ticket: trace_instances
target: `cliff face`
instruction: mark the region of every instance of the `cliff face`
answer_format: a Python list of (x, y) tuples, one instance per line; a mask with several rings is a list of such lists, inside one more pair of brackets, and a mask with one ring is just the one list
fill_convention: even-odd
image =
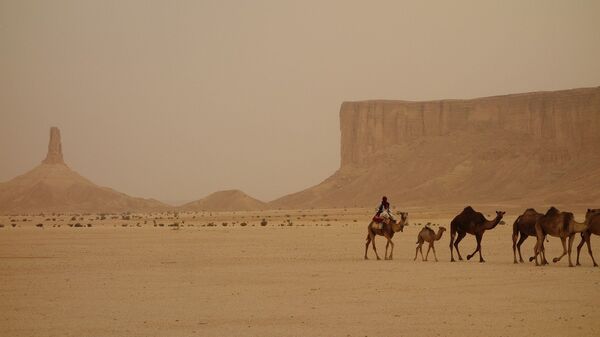
[(500, 96), (467, 100), (446, 100), (422, 102), (390, 101), (377, 101), (343, 102), (340, 112), (341, 144), (341, 167), (349, 166), (362, 166), (368, 163), (368, 158), (381, 149), (394, 145), (400, 145), (419, 138), (438, 136), (447, 136), (453, 133), (473, 132), (483, 128), (497, 132), (511, 132), (531, 137), (532, 141), (543, 141), (555, 143), (559, 147), (573, 153), (594, 149), (591, 145), (597, 145), (600, 138), (600, 88), (591, 88)]
[(343, 102), (340, 111), (341, 146), (341, 165), (338, 171), (318, 185), (273, 201), (270, 206), (295, 208), (316, 207), (368, 206), (376, 204), (382, 195), (387, 195), (394, 203), (425, 206), (429, 203), (490, 203), (501, 202), (553, 204), (600, 203), (600, 87), (559, 91), (530, 93), (465, 100), (446, 100), (423, 102), (389, 101)]

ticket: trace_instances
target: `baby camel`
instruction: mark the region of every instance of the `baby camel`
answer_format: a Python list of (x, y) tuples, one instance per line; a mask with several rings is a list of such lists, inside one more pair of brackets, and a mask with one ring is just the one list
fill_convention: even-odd
[[(435, 250), (434, 246), (434, 242), (441, 239), (443, 232), (447, 229), (444, 227), (439, 227), (437, 234), (430, 228), (426, 226), (420, 231), (418, 235), (416, 244), (419, 244), (416, 248), (415, 256), (414, 260), (416, 260), (418, 252), (420, 251), (423, 261), (427, 261), (427, 258), (430, 250), (433, 249), (434, 257), (436, 262), (438, 261)], [(422, 246), (424, 242), (428, 242), (429, 244), (427, 252), (423, 259)]]

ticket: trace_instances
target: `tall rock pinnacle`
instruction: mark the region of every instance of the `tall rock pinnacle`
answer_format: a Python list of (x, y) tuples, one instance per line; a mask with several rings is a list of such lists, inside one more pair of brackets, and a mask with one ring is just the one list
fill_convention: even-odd
[(50, 137), (49, 141), (47, 157), (42, 163), (47, 164), (65, 164), (63, 157), (61, 139), (60, 132), (59, 128), (55, 127), (51, 127), (50, 132)]

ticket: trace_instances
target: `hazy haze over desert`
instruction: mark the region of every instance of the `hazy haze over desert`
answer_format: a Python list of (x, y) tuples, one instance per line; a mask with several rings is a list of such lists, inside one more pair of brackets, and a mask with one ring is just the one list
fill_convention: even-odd
[(34, 166), (45, 153), (48, 126), (59, 126), (63, 133), (66, 155), (71, 167), (94, 182), (135, 196), (154, 198), (176, 204), (197, 199), (219, 190), (239, 189), (265, 202), (319, 183), (340, 166), (338, 111), (342, 102), (369, 99), (431, 100), (449, 98), (471, 98), (512, 93), (597, 86), (600, 78), (599, 5), (596, 1), (561, 2), (557, 1), (450, 2), (408, 2), (312, 1), (295, 3), (275, 1), (230, 2), (210, 1), (167, 3), (156, 2), (4, 1), (0, 3), (0, 41), (3, 46), (0, 61), (0, 181), (6, 181)]
[(0, 1), (0, 336), (519, 336), (600, 336), (599, 291), (600, 175), (600, 1)]

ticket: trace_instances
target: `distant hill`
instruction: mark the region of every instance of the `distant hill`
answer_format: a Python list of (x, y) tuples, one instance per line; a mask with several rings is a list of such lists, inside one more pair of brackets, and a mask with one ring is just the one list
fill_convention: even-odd
[(269, 207), (279, 208), (376, 206), (382, 195), (387, 195), (395, 205), (423, 205), (441, 203), (471, 204), (481, 202), (516, 202), (544, 204), (587, 204), (591, 207), (600, 204), (600, 97), (600, 87), (547, 92), (539, 92), (490, 97), (466, 100), (445, 100), (421, 102), (375, 100), (343, 103), (340, 110), (341, 146), (341, 165), (338, 171), (318, 185), (283, 197), (269, 203)]
[(239, 190), (226, 190), (224, 191), (219, 191), (211, 194), (204, 198), (182, 205), (179, 209), (190, 211), (242, 211), (261, 210), (265, 208), (266, 203), (251, 197)]
[(0, 183), (0, 213), (5, 214), (51, 212), (144, 212), (162, 210), (170, 207), (156, 200), (132, 197), (109, 188), (98, 186), (69, 168), (65, 163), (63, 159), (62, 147), (59, 128), (53, 127), (50, 132), (50, 139), (47, 157), (42, 163), (30, 171), (7, 182)]

